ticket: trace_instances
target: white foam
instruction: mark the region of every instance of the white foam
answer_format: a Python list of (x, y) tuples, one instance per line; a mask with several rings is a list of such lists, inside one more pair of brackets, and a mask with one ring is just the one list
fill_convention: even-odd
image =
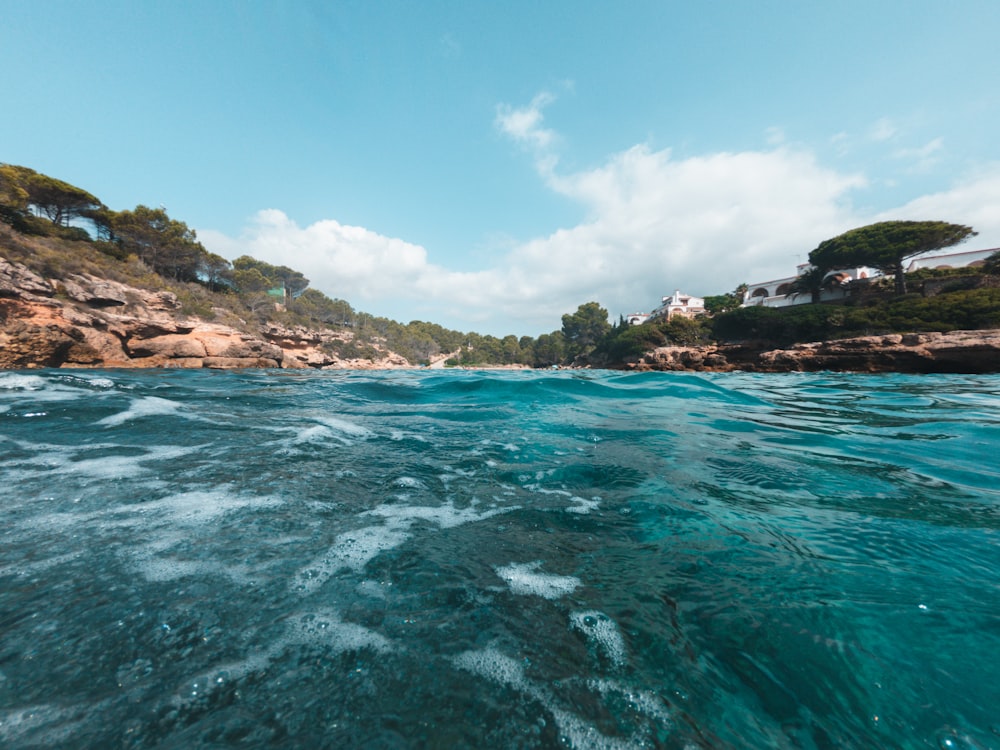
[(358, 624), (342, 621), (337, 613), (329, 610), (301, 615), (287, 623), (286, 634), (272, 646), (268, 653), (275, 653), (290, 645), (303, 644), (317, 644), (338, 653), (368, 649), (384, 653), (392, 650), (391, 642), (382, 635)]
[(161, 499), (144, 503), (140, 507), (143, 512), (157, 512), (172, 522), (193, 525), (205, 524), (235, 510), (268, 508), (278, 506), (281, 502), (273, 498), (236, 495), (222, 488), (221, 490), (200, 490), (170, 495)]
[(662, 698), (654, 692), (634, 688), (613, 680), (599, 679), (592, 679), (587, 683), (590, 688), (600, 693), (606, 701), (613, 695), (624, 697), (628, 704), (636, 711), (654, 720), (662, 726), (672, 724), (672, 717)]
[(243, 678), (248, 675), (263, 671), (270, 665), (271, 659), (270, 653), (261, 653), (257, 652), (242, 660), (220, 664), (209, 670), (187, 679), (180, 685), (170, 702), (175, 706), (181, 707), (205, 700), (206, 696), (229, 683)]
[(374, 433), (366, 427), (357, 424), (344, 419), (333, 417), (319, 417), (314, 420), (335, 431), (356, 438), (368, 438), (372, 437)]
[(604, 653), (614, 666), (619, 667), (624, 666), (626, 659), (625, 641), (616, 623), (604, 613), (594, 610), (571, 613), (570, 620), (571, 628), (582, 632), (595, 649)]
[(600, 497), (594, 497), (589, 500), (578, 496), (574, 496), (570, 498), (574, 505), (566, 508), (566, 512), (580, 514), (588, 514), (600, 506)]
[(629, 738), (608, 737), (600, 732), (596, 727), (567, 710), (560, 708), (552, 692), (545, 686), (533, 682), (526, 677), (523, 664), (491, 647), (481, 650), (464, 652), (453, 658), (453, 663), (458, 667), (495, 683), (508, 686), (521, 692), (540, 703), (551, 713), (564, 745), (574, 748), (584, 748), (598, 750), (635, 750), (649, 746), (648, 739), (639, 733)]
[(370, 561), (383, 552), (400, 546), (411, 537), (410, 530), (416, 521), (427, 521), (445, 529), (483, 520), (499, 514), (511, 511), (514, 507), (496, 508), (480, 511), (473, 507), (459, 509), (450, 504), (435, 507), (400, 504), (385, 504), (360, 515), (384, 519), (384, 525), (364, 527), (338, 535), (333, 544), (324, 555), (300, 570), (291, 587), (302, 594), (310, 594), (315, 591), (341, 570), (360, 572)]
[(304, 594), (312, 593), (338, 572), (346, 568), (356, 572), (362, 570), (367, 563), (379, 554), (402, 544), (410, 537), (407, 532), (408, 524), (391, 523), (381, 526), (371, 526), (344, 533), (338, 536), (329, 550), (321, 557), (299, 571), (294, 580), (293, 588)]
[(420, 520), (432, 522), (445, 529), (454, 528), (461, 525), (481, 521), (500, 514), (510, 512), (515, 507), (494, 508), (479, 512), (474, 506), (460, 509), (451, 504), (436, 506), (420, 506), (387, 504), (365, 512), (365, 515), (377, 516), (393, 520), (397, 522), (410, 524), (416, 520)]
[(454, 657), (454, 663), (460, 668), (496, 683), (513, 687), (525, 691), (531, 692), (531, 683), (525, 678), (523, 664), (501, 653), (492, 646), (483, 650), (475, 651), (466, 651)]
[(106, 427), (114, 427), (129, 421), (146, 417), (172, 415), (185, 416), (177, 412), (182, 407), (181, 403), (157, 397), (148, 396), (134, 400), (126, 411), (106, 417), (96, 423)]
[(623, 738), (609, 737), (603, 734), (594, 726), (568, 711), (555, 707), (548, 707), (560, 731), (562, 743), (570, 747), (591, 750), (636, 750), (647, 747), (648, 743), (639, 738)]
[(402, 476), (393, 481), (393, 486), (402, 488), (419, 489), (426, 489), (426, 484), (420, 480), (412, 477)]
[(576, 590), (582, 583), (579, 579), (571, 576), (563, 576), (536, 572), (542, 564), (541, 560), (529, 563), (514, 564), (494, 569), (498, 576), (506, 582), (513, 593), (519, 595), (534, 595), (553, 600), (569, 594)]
[(316, 423), (307, 427), (289, 427), (279, 428), (278, 431), (291, 431), (295, 433), (295, 437), (285, 446), (306, 444), (325, 443), (334, 441), (346, 446), (352, 445), (355, 440), (372, 438), (374, 434), (371, 430), (344, 419), (333, 417), (309, 417), (310, 421)]
[(0, 373), (0, 389), (13, 390), (28, 390), (33, 391), (45, 389), (49, 384), (47, 380), (41, 376), (7, 372), (8, 373)]

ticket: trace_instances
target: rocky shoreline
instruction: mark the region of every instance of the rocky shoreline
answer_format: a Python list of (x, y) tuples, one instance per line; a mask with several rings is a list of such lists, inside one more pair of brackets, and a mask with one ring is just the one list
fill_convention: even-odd
[[(169, 291), (152, 291), (84, 274), (69, 275), (59, 280), (46, 280), (21, 264), (0, 258), (0, 369), (41, 368), (184, 368), (387, 369), (415, 367), (403, 357), (383, 349), (374, 360), (339, 358), (334, 345), (350, 341), (354, 335), (348, 330), (246, 324), (236, 326), (182, 314), (177, 297)], [(641, 371), (746, 371), (759, 372), (824, 371), (932, 373), (1000, 373), (1000, 330), (882, 335), (802, 344), (783, 349), (754, 344), (659, 348), (620, 368)]]
[(46, 280), (23, 265), (0, 258), (0, 369), (53, 367), (100, 368), (191, 368), (382, 369), (411, 367), (405, 358), (385, 350), (375, 360), (338, 358), (329, 344), (351, 340), (351, 331), (268, 325), (237, 327), (182, 314), (177, 297), (169, 291), (155, 292), (84, 274), (69, 275), (59, 280)]
[(647, 353), (625, 367), (632, 370), (683, 371), (817, 372), (822, 371), (925, 373), (1000, 373), (1000, 330), (980, 330), (879, 335), (828, 341), (796, 344), (786, 349), (777, 349), (758, 344), (725, 345), (698, 347), (662, 347)]

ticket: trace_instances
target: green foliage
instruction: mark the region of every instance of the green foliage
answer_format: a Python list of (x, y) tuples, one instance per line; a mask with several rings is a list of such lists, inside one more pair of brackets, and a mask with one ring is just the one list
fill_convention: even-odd
[(120, 211), (111, 216), (111, 226), (119, 244), (125, 252), (134, 254), (160, 275), (178, 281), (198, 281), (202, 262), (209, 254), (197, 240), (195, 232), (184, 223), (170, 218), (164, 209), (153, 209), (140, 204), (132, 211)]
[(983, 272), (990, 274), (1000, 274), (1000, 250), (998, 250), (985, 259), (982, 268)]
[[(285, 290), (287, 298), (294, 298), (308, 288), (310, 282), (302, 273), (285, 266), (276, 266), (244, 255), (233, 261), (234, 277), (238, 288), (242, 291), (263, 291), (280, 286)], [(266, 279), (268, 285), (261, 287), (258, 278)], [(252, 288), (243, 285), (241, 278), (254, 287)]]
[(562, 331), (553, 331), (552, 333), (540, 335), (536, 340), (532, 349), (530, 363), (535, 367), (549, 367), (562, 364), (567, 360), (567, 351), (566, 342)]
[(56, 226), (68, 226), (72, 220), (85, 214), (85, 212), (102, 208), (103, 204), (94, 196), (88, 192), (70, 184), (21, 166), (2, 164), (0, 168), (0, 202), (18, 212), (25, 212), (32, 205)]
[(711, 295), (704, 298), (706, 312), (711, 315), (715, 315), (739, 308), (742, 304), (748, 285), (744, 283), (739, 285), (733, 292), (720, 295)]
[(607, 364), (619, 363), (632, 360), (653, 349), (665, 346), (696, 346), (709, 343), (709, 322), (707, 318), (692, 319), (681, 316), (673, 316), (669, 321), (658, 320), (648, 321), (638, 325), (617, 327), (601, 340), (593, 352), (592, 359)]
[(809, 260), (813, 265), (825, 270), (862, 266), (868, 266), (880, 269), (883, 273), (894, 274), (897, 294), (906, 293), (903, 261), (918, 255), (952, 246), (976, 234), (971, 227), (938, 221), (888, 221), (857, 228), (823, 242), (809, 254)]
[(572, 358), (589, 353), (595, 346), (611, 329), (611, 325), (608, 321), (608, 311), (597, 303), (592, 301), (580, 305), (575, 313), (562, 315), (562, 332), (565, 344), (567, 357)]
[(712, 319), (712, 334), (718, 340), (724, 342), (757, 341), (782, 346), (794, 343), (890, 333), (929, 331), (969, 330), (1000, 327), (1000, 290), (992, 287), (950, 292), (930, 297), (910, 294), (878, 300), (862, 306), (821, 304), (817, 305), (802, 305), (786, 308), (746, 307)]
[(307, 289), (297, 298), (290, 303), (288, 307), (289, 311), (309, 319), (333, 326), (354, 326), (356, 318), (356, 313), (350, 304), (343, 300), (330, 298), (316, 289)]

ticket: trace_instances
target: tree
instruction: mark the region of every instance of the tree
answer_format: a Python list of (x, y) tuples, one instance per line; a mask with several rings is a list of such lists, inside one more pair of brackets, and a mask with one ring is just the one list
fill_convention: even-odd
[(704, 298), (705, 309), (711, 315), (720, 314), (738, 308), (742, 305), (745, 293), (748, 285), (744, 283), (739, 285), (733, 292), (720, 295), (712, 295)]
[(565, 357), (565, 344), (563, 335), (561, 331), (555, 331), (550, 334), (541, 334), (534, 343), (534, 367), (546, 367), (561, 364)]
[(813, 304), (820, 302), (821, 292), (830, 285), (827, 276), (828, 270), (817, 266), (811, 266), (808, 270), (798, 276), (792, 284), (791, 288), (793, 295), (805, 294), (809, 294)]
[(24, 206), (34, 206), (39, 213), (43, 214), (54, 224), (67, 227), (73, 219), (83, 215), (87, 212), (103, 208), (103, 204), (94, 196), (88, 192), (70, 184), (37, 172), (26, 167), (5, 164), (0, 167), (2, 171), (2, 182), (11, 187), (5, 188), (19, 198)]
[(239, 272), (257, 270), (262, 276), (270, 281), (269, 287), (280, 287), (284, 289), (286, 297), (290, 299), (297, 297), (309, 286), (309, 280), (302, 273), (285, 266), (276, 266), (256, 259), (249, 256), (242, 256), (233, 261), (233, 267), (239, 279)]
[(562, 315), (562, 332), (566, 345), (568, 356), (572, 358), (588, 353), (611, 328), (608, 318), (608, 311), (597, 303), (592, 301), (579, 306), (575, 313)]
[(198, 271), (200, 279), (213, 291), (231, 291), (235, 284), (231, 263), (220, 255), (207, 252), (200, 258)]
[(982, 268), (985, 273), (992, 274), (1000, 274), (1000, 250), (993, 253), (985, 259)]
[(199, 264), (208, 253), (197, 240), (195, 232), (184, 223), (170, 218), (164, 209), (153, 209), (140, 204), (132, 211), (120, 211), (111, 218), (111, 229), (120, 245), (129, 252), (134, 253), (155, 271), (163, 276), (183, 281), (198, 281)]
[(903, 261), (925, 253), (950, 247), (976, 234), (971, 227), (938, 221), (888, 221), (857, 228), (823, 242), (809, 254), (809, 262), (825, 271), (860, 266), (871, 266), (885, 273), (894, 275), (896, 294), (905, 294), (906, 288)]

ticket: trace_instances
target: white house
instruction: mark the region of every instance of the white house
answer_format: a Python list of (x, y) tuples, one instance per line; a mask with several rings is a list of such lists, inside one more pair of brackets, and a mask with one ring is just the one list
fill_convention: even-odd
[(912, 260), (905, 272), (912, 272), (921, 268), (938, 268), (942, 269), (981, 266), (990, 255), (1000, 251), (1000, 247), (982, 250), (970, 251), (941, 255), (919, 257)]
[(650, 313), (649, 319), (669, 319), (674, 316), (691, 317), (705, 313), (704, 299), (690, 295), (684, 295), (678, 289), (673, 295), (662, 297), (661, 305)]
[[(813, 299), (809, 293), (793, 291), (796, 280), (811, 269), (812, 265), (808, 262), (797, 265), (795, 276), (780, 278), (748, 285), (743, 302), (743, 306), (757, 306), (780, 307), (811, 303)], [(879, 275), (878, 270), (865, 267), (832, 270), (825, 275), (824, 281), (835, 280), (820, 292), (820, 301), (830, 301), (845, 298), (847, 293), (846, 288), (851, 280), (872, 278)]]

